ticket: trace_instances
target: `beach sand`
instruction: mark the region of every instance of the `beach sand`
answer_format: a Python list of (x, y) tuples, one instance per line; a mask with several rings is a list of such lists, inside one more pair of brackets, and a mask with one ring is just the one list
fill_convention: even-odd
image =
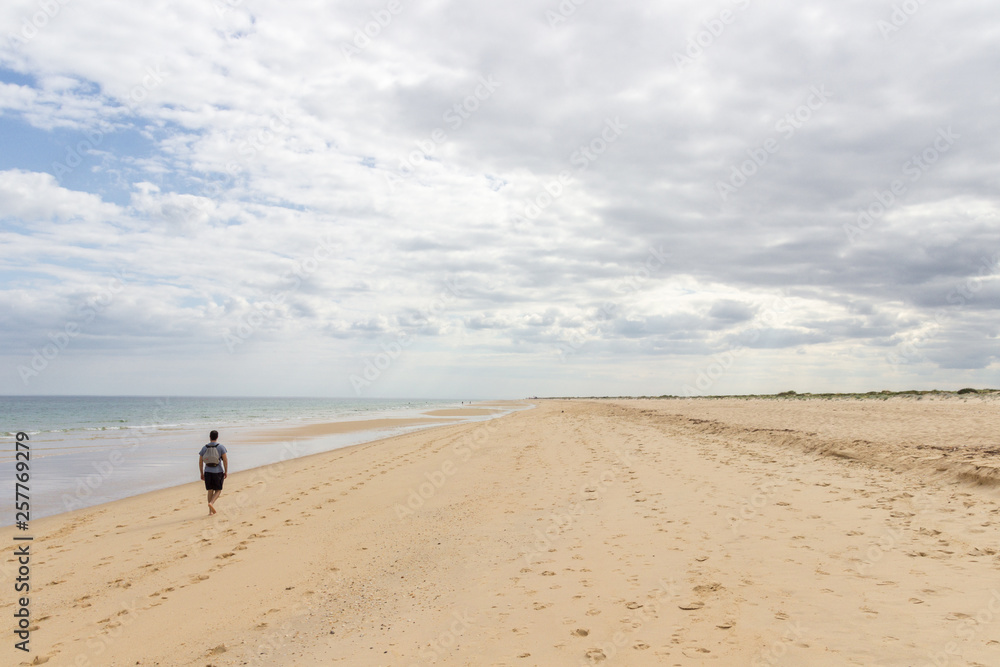
[(501, 411), (501, 410), (480, 408), (459, 408), (457, 409), (449, 409), (428, 411), (424, 413), (431, 416), (446, 417), (484, 416), (491, 415)]
[[(208, 518), (200, 482), (31, 522), (31, 607), (34, 622), (29, 655), (13, 650), (9, 633), (1, 664), (100, 665), (513, 665), (1000, 665), (1000, 495), (993, 471), (1000, 419), (997, 402), (980, 400), (702, 400), (540, 401), (537, 408), (485, 422), (448, 425), (230, 475), (216, 517)], [(13, 625), (13, 529), (2, 529), (0, 614)], [(229, 453), (238, 468), (239, 447)]]
[(408, 418), (382, 418), (367, 420), (356, 420), (339, 422), (310, 424), (280, 429), (272, 429), (246, 435), (243, 440), (250, 442), (264, 442), (285, 441), (291, 439), (317, 437), (321, 436), (377, 430), (383, 430), (407, 427), (430, 426), (451, 421), (446, 419)]

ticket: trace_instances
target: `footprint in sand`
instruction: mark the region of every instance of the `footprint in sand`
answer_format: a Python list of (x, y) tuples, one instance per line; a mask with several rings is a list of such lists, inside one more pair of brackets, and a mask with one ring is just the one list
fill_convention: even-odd
[(715, 582), (703, 585), (695, 586), (693, 589), (696, 593), (703, 594), (711, 592), (715, 592), (724, 588), (720, 583)]

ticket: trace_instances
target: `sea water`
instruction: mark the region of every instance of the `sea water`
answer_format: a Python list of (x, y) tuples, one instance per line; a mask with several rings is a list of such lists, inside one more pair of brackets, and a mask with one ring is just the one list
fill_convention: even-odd
[[(198, 453), (212, 429), (220, 432), (219, 442), (229, 447), (232, 472), (368, 441), (414, 429), (414, 427), (362, 431), (311, 438), (260, 443), (241, 442), (241, 436), (250, 432), (310, 424), (375, 419), (420, 417), (424, 411), (461, 405), (459, 400), (171, 397), (0, 396), (0, 480), (12, 488), (9, 497), (13, 499), (15, 434), (27, 433), (30, 450), (30, 509), (34, 519), (198, 480)], [(14, 500), (0, 507), (0, 525), (14, 524)]]

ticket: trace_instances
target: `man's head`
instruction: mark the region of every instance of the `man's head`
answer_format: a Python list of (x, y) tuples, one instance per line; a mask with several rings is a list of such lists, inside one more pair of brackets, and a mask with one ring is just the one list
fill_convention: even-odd
[(210, 433), (210, 440), (214, 442), (218, 439), (218, 431), (213, 429)]

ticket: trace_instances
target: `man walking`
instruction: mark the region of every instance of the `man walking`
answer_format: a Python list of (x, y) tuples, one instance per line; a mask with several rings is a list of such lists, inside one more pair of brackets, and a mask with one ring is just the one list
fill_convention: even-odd
[(202, 447), (199, 454), (199, 467), (201, 478), (205, 483), (209, 512), (209, 516), (218, 513), (213, 504), (221, 495), (224, 480), (228, 477), (228, 460), (226, 447), (218, 443), (218, 431), (212, 430), (210, 434), (210, 443)]

